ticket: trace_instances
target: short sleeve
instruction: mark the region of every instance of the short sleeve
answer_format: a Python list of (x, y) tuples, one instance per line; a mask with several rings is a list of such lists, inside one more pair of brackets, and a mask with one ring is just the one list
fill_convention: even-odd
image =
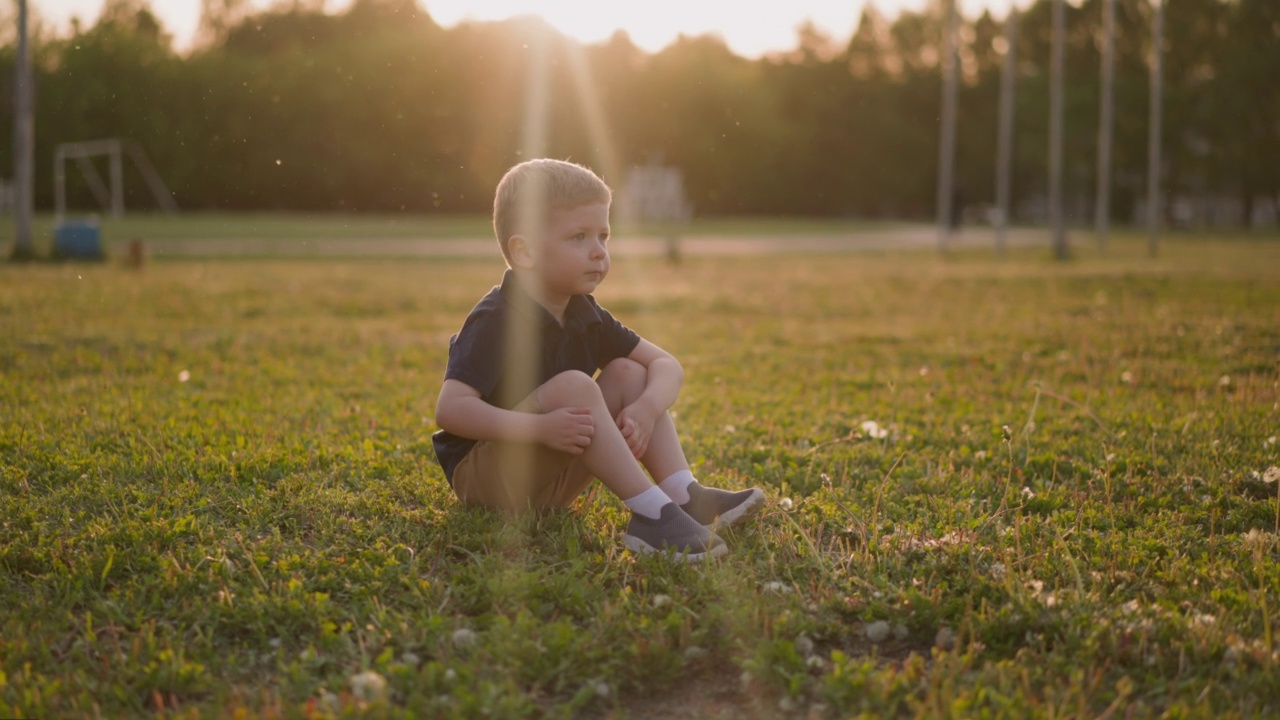
[(639, 345), (640, 336), (617, 320), (605, 309), (597, 305), (597, 310), (601, 323), (598, 332), (598, 342), (599, 364), (601, 369), (614, 359), (626, 357)]
[(474, 311), (466, 320), (461, 330), (451, 339), (445, 379), (453, 379), (464, 383), (478, 391), (483, 398), (489, 399), (494, 395), (501, 381), (503, 366), (503, 353), (505, 337), (501, 313), (489, 311)]

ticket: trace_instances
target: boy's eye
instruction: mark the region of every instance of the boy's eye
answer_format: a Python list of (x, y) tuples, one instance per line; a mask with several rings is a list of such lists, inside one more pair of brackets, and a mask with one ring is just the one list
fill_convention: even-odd
[(609, 234), (607, 233), (601, 233), (599, 237), (600, 242), (605, 243), (609, 240)]
[(572, 239), (578, 241), (585, 240), (586, 234), (581, 232), (574, 235)]

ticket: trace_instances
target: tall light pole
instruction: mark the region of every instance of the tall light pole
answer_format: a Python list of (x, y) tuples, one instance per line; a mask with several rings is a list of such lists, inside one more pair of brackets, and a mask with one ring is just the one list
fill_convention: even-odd
[(937, 220), (940, 251), (946, 252), (949, 242), (953, 209), (953, 195), (958, 65), (957, 38), (958, 13), (956, 7), (956, 0), (946, 0), (943, 52), (941, 65), (942, 73), (942, 102), (938, 164), (937, 199)]
[(1064, 106), (1063, 97), (1065, 28), (1065, 0), (1053, 0), (1052, 13), (1052, 29), (1053, 33), (1051, 57), (1049, 177), (1049, 212), (1054, 254), (1057, 259), (1066, 259), (1068, 255), (1067, 241), (1062, 203), (1063, 129)]
[(1156, 257), (1158, 253), (1158, 238), (1162, 214), (1160, 196), (1162, 109), (1162, 48), (1163, 38), (1164, 0), (1154, 0), (1155, 10), (1153, 30), (1152, 62), (1150, 87), (1148, 169), (1148, 195), (1147, 202), (1148, 218), (1148, 249), (1151, 257)]
[(1016, 53), (1018, 30), (1018, 10), (1015, 4), (1010, 10), (1006, 23), (1006, 51), (1001, 82), (997, 152), (996, 198), (997, 208), (996, 242), (998, 255), (1004, 255), (1007, 243), (1007, 232), (1011, 209), (1010, 196), (1016, 80)]
[(27, 0), (18, 0), (18, 27), (17, 50), (14, 72), (14, 99), (15, 117), (13, 143), (14, 153), (14, 171), (13, 194), (15, 225), (15, 244), (12, 257), (16, 260), (31, 259), (34, 255), (32, 240), (33, 182), (34, 170), (34, 136), (33, 99), (30, 54), (28, 38), (28, 15)]
[(1097, 168), (1097, 181), (1095, 209), (1095, 224), (1100, 252), (1105, 253), (1107, 249), (1109, 229), (1113, 118), (1114, 82), (1115, 0), (1104, 0), (1103, 8), (1104, 18), (1104, 38), (1101, 62), (1101, 89)]

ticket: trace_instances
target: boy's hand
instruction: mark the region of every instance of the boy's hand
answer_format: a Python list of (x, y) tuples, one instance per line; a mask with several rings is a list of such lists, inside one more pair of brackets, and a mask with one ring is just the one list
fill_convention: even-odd
[(556, 450), (576, 455), (581, 455), (591, 443), (594, 433), (594, 421), (588, 408), (562, 408), (540, 415), (539, 432), (539, 442)]
[(656, 419), (655, 415), (647, 408), (637, 403), (623, 408), (619, 413), (616, 419), (616, 424), (633, 455), (638, 459), (642, 458), (646, 453)]

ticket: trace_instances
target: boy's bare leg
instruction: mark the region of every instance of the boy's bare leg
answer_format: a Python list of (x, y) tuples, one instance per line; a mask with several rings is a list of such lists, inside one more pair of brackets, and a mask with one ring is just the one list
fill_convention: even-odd
[(591, 377), (582, 372), (568, 371), (557, 375), (538, 388), (536, 395), (539, 406), (545, 412), (567, 407), (581, 407), (589, 409), (594, 423), (594, 434), (590, 444), (579, 457), (583, 465), (621, 499), (626, 500), (636, 496), (654, 486), (633, 456), (614, 419), (601, 388)]
[[(669, 412), (663, 412), (655, 423), (646, 452), (641, 461), (659, 487), (695, 520), (709, 527), (715, 524), (725, 527), (759, 510), (764, 504), (764, 492), (758, 488), (733, 492), (701, 486), (692, 474)], [(612, 361), (597, 379), (612, 417), (616, 417), (622, 409), (637, 399), (645, 390), (648, 369), (638, 363), (624, 358)]]
[[(674, 423), (669, 413), (664, 411), (655, 422), (646, 452), (640, 460), (655, 481), (659, 482), (682, 470), (688, 470), (690, 466), (681, 446)], [(597, 380), (612, 418), (616, 417), (621, 410), (636, 400), (644, 391), (647, 379), (647, 368), (634, 361), (623, 358), (612, 361), (601, 373)]]

